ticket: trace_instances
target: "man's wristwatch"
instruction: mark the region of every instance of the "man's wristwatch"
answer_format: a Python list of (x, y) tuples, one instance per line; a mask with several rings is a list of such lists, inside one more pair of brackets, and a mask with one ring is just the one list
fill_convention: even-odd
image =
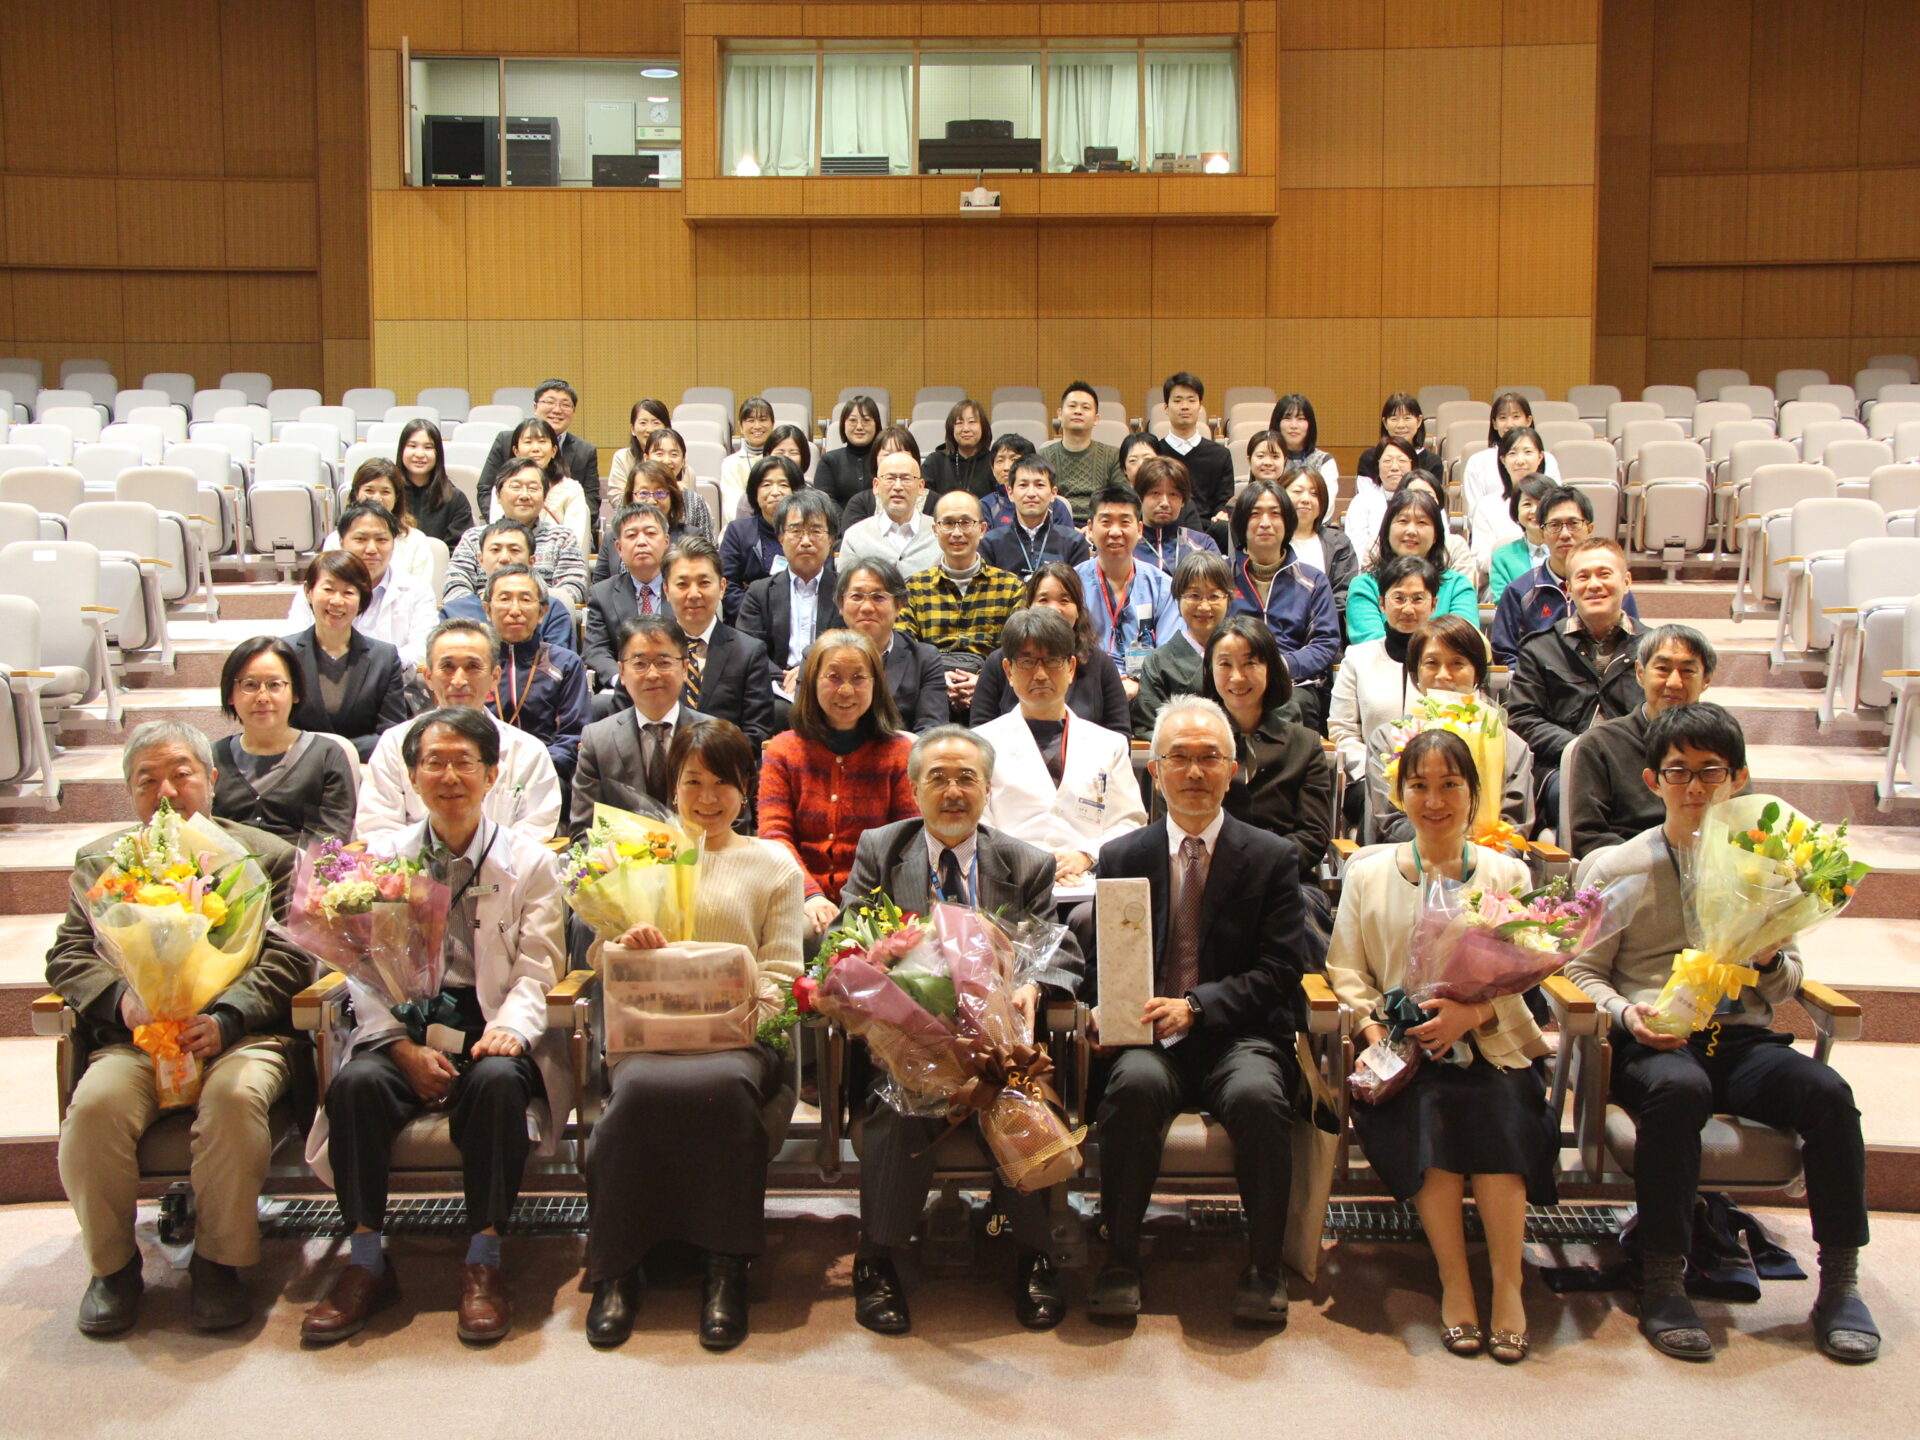
[(1202, 1011), (1200, 1004), (1190, 993), (1186, 998), (1190, 1013), (1192, 1026), (1196, 1027), (1201, 1023)]

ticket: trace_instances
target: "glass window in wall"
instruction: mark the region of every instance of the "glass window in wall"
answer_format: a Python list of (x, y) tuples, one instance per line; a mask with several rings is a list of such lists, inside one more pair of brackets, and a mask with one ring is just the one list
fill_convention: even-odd
[(655, 186), (680, 180), (680, 81), (678, 61), (508, 60), (505, 64), (506, 185), (513, 186)]
[(1140, 169), (1140, 101), (1137, 51), (1049, 51), (1047, 63), (1047, 171), (1056, 173), (1105, 169)]
[(1039, 170), (1041, 163), (1040, 65), (1038, 53), (990, 52), (971, 53), (922, 52), (920, 80), (919, 170), (924, 171)]
[(1209, 173), (1237, 173), (1240, 167), (1239, 136), (1239, 93), (1236, 57), (1232, 50), (1149, 50), (1147, 56), (1146, 93), (1146, 125), (1148, 146), (1155, 168), (1197, 169)]
[(725, 63), (721, 128), (721, 173), (731, 176), (803, 176), (811, 173), (814, 153), (815, 75), (818, 57), (812, 53), (746, 53), (729, 53)]
[(499, 184), (499, 68), (497, 60), (414, 58), (409, 69), (412, 139), (412, 184), (476, 187)]
[(829, 53), (824, 56), (822, 72), (821, 128), (819, 173), (826, 175), (892, 175), (912, 173), (912, 111), (913, 57), (909, 54)]

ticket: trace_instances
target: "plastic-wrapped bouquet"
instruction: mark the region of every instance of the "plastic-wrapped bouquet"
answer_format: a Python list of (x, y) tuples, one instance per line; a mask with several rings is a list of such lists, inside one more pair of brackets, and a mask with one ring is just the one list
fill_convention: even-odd
[(163, 800), (150, 821), (117, 839), (106, 856), (85, 857), (76, 867), (71, 884), (92, 922), (99, 953), (120, 971), (133, 994), (154, 1020), (134, 1030), (134, 1043), (154, 1059), (160, 1109), (190, 1106), (197, 1102), (202, 1078), (202, 1061), (180, 1048), (179, 1037), (186, 1022), (212, 1002), (256, 959), (266, 931), (271, 887), (257, 859), (208, 816), (184, 817)]
[(798, 984), (802, 1004), (822, 1011), (862, 1038), (888, 1077), (883, 1097), (903, 1114), (944, 1115), (956, 1125), (975, 1112), (1002, 1179), (1024, 1192), (1057, 1184), (1079, 1170), (1081, 1130), (1069, 1132), (1050, 1082), (1051, 1058), (1035, 1043), (1012, 997), (1026, 977), (1045, 967), (1066, 936), (1065, 926), (1029, 919), (1005, 920), (957, 905), (937, 903), (924, 921), (877, 894), (824, 938), (813, 973)]
[(698, 855), (697, 849), (678, 821), (660, 810), (639, 814), (596, 803), (593, 824), (584, 841), (571, 847), (562, 872), (569, 905), (603, 942), (614, 940), (638, 924), (653, 924), (669, 942), (690, 940)]
[(372, 855), (332, 840), (308, 847), (298, 855), (288, 930), (295, 942), (379, 1000), (417, 1043), (426, 1044), (432, 1024), (459, 1028), (453, 1002), (439, 1003), (444, 965), (443, 943), (450, 902), (449, 888), (428, 875), (423, 861), (409, 857)]
[(1442, 729), (1457, 735), (1468, 747), (1481, 782), (1479, 800), (1470, 828), (1470, 839), (1488, 848), (1507, 849), (1521, 842), (1525, 837), (1502, 816), (1503, 777), (1506, 773), (1507, 719), (1504, 709), (1472, 694), (1422, 694), (1407, 715), (1388, 729), (1389, 757), (1383, 767), (1389, 796), (1393, 793), (1402, 754), (1414, 736), (1429, 729)]
[(1691, 947), (1680, 954), (1646, 1024), (1658, 1033), (1685, 1036), (1705, 1027), (1722, 1001), (1735, 998), (1745, 986), (1759, 983), (1750, 961), (1843, 911), (1870, 867), (1850, 859), (1845, 820), (1831, 832), (1772, 796), (1746, 794), (1718, 803), (1708, 810), (1682, 886)]

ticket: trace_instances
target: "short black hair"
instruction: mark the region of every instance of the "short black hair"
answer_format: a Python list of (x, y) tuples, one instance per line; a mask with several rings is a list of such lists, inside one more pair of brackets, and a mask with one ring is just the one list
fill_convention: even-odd
[(790, 424), (779, 425), (769, 434), (763, 453), (770, 453), (781, 443), (793, 441), (799, 451), (798, 465), (803, 475), (812, 463), (813, 443), (801, 428)]
[(1204, 386), (1200, 379), (1190, 372), (1180, 371), (1168, 377), (1162, 385), (1163, 403), (1170, 402), (1172, 389), (1177, 388), (1187, 388), (1193, 391), (1198, 398), (1204, 400)]
[(835, 603), (844, 610), (845, 600), (853, 575), (864, 572), (872, 575), (890, 595), (898, 606), (903, 607), (907, 604), (907, 590), (904, 578), (895, 563), (880, 557), (870, 556), (850, 561), (838, 574), (836, 582)]
[(737, 414), (738, 421), (743, 423), (750, 418), (761, 417), (771, 420), (775, 417), (772, 406), (763, 396), (754, 395), (741, 402)]
[(403, 763), (410, 772), (417, 769), (426, 731), (436, 725), (445, 727), (476, 744), (484, 767), (495, 768), (499, 764), (501, 747), (500, 734), (492, 717), (483, 710), (466, 707), (443, 707), (428, 712), (412, 723), (403, 739), (401, 748)]
[(1084, 381), (1076, 380), (1069, 383), (1061, 392), (1060, 403), (1063, 407), (1070, 395), (1081, 392), (1089, 396), (1093, 401), (1097, 412), (1100, 402), (1099, 395), (1092, 385)]
[(838, 513), (831, 501), (817, 490), (798, 487), (775, 508), (775, 531), (783, 531), (790, 517), (817, 519), (826, 525), (830, 539), (839, 535)]
[(1408, 578), (1418, 578), (1428, 592), (1437, 599), (1441, 584), (1441, 573), (1425, 555), (1395, 555), (1382, 566), (1377, 576), (1379, 598), (1383, 601), (1388, 591)]
[(1022, 458), (1036, 454), (1038, 448), (1028, 437), (1017, 432), (1007, 432), (996, 437), (989, 449), (990, 457), (997, 458), (1000, 453), (1007, 452), (1012, 453), (1016, 467)]
[(1214, 682), (1213, 661), (1219, 645), (1227, 638), (1239, 638), (1247, 644), (1252, 653), (1252, 659), (1264, 665), (1267, 671), (1267, 686), (1262, 702), (1263, 712), (1270, 712), (1287, 703), (1292, 696), (1293, 688), (1290, 674), (1271, 627), (1263, 616), (1243, 613), (1226, 617), (1210, 638), (1203, 657), (1200, 695), (1226, 708), (1225, 703)]
[(1687, 648), (1701, 665), (1705, 678), (1710, 682), (1717, 670), (1718, 654), (1711, 641), (1695, 627), (1673, 623), (1645, 629), (1635, 648), (1635, 661), (1640, 668), (1650, 664), (1661, 648), (1670, 643)]
[[(1044, 477), (1050, 486), (1057, 488), (1057, 475), (1053, 466), (1034, 451), (1028, 441), (1028, 452), (1015, 460), (1010, 477), (1015, 478), (1024, 473), (1035, 474)], [(1016, 436), (1012, 438), (1024, 440), (1025, 437)]]
[(543, 604), (547, 601), (548, 587), (531, 565), (520, 562), (511, 562), (501, 566), (485, 579), (482, 596), (483, 604), (489, 604), (497, 585), (504, 580), (516, 577), (527, 577), (533, 582), (537, 596)]
[(496, 471), (494, 483), (494, 493), (498, 494), (508, 480), (530, 470), (539, 476), (544, 494), (551, 489), (554, 478), (549, 469), (530, 458), (509, 456)]
[(1088, 513), (1090, 517), (1103, 507), (1112, 506), (1123, 506), (1131, 511), (1137, 520), (1143, 518), (1143, 508), (1139, 494), (1125, 483), (1105, 486), (1091, 497)]
[(221, 710), (229, 719), (239, 721), (233, 699), (234, 691), (243, 670), (254, 660), (265, 654), (278, 656), (285, 668), (290, 682), (293, 708), (297, 710), (304, 702), (306, 691), (303, 671), (296, 653), (283, 637), (269, 635), (257, 635), (242, 640), (230, 653), (223, 665), (220, 684)]
[(540, 382), (535, 388), (534, 399), (536, 403), (548, 392), (556, 390), (563, 392), (577, 406), (579, 398), (577, 391), (564, 379), (550, 378)]
[(1271, 497), (1278, 502), (1284, 527), (1282, 553), (1291, 545), (1298, 526), (1297, 511), (1282, 484), (1272, 481), (1256, 480), (1247, 484), (1234, 500), (1229, 519), (1229, 531), (1235, 550), (1244, 554), (1247, 548), (1247, 535), (1254, 507), (1262, 498)]
[(1729, 710), (1713, 702), (1702, 701), (1664, 709), (1648, 726), (1643, 751), (1646, 769), (1658, 773), (1676, 747), (1692, 748), (1713, 754), (1735, 771), (1747, 768), (1746, 740), (1740, 722)]
[(1481, 781), (1470, 749), (1463, 738), (1452, 732), (1438, 727), (1421, 731), (1409, 740), (1402, 752), (1393, 787), (1393, 797), (1397, 802), (1404, 798), (1406, 780), (1410, 775), (1417, 774), (1428, 752), (1437, 751), (1445, 758), (1451, 772), (1459, 775), (1467, 784), (1469, 795), (1468, 815), (1472, 815), (1478, 808)]
[(1524, 499), (1532, 498), (1536, 505), (1536, 526), (1545, 514), (1542, 508), (1547, 497), (1562, 487), (1542, 471), (1530, 476), (1510, 493), (1508, 505), (1510, 516), (1518, 525), (1520, 505)]
[(662, 573), (670, 578), (676, 566), (683, 563), (703, 563), (709, 565), (716, 576), (724, 579), (724, 570), (718, 549), (703, 536), (690, 534), (674, 544), (668, 552), (662, 564)]
[[(1307, 431), (1299, 455), (1312, 455), (1318, 450), (1317, 418), (1310, 400), (1302, 393), (1290, 393), (1279, 398), (1271, 413), (1268, 427), (1271, 432), (1280, 433), (1282, 420), (1291, 414), (1299, 414), (1307, 423)], [(1287, 451), (1283, 439), (1282, 446), (1283, 453), (1295, 453)]]
[(1539, 500), (1536, 523), (1543, 527), (1551, 510), (1559, 505), (1570, 503), (1576, 506), (1585, 522), (1591, 526), (1594, 519), (1594, 512), (1591, 500), (1582, 490), (1566, 485), (1556, 485)]
[(346, 507), (340, 517), (335, 533), (343, 539), (354, 524), (363, 519), (371, 518), (385, 525), (393, 536), (398, 537), (400, 526), (392, 511), (382, 504), (372, 501), (358, 501)]
[(488, 540), (499, 534), (516, 533), (525, 541), (530, 557), (536, 548), (530, 527), (521, 521), (504, 517), (487, 525), (481, 533), (480, 540), (476, 549), (483, 549)]
[(759, 511), (759, 493), (770, 478), (784, 480), (790, 492), (798, 492), (805, 483), (799, 467), (786, 456), (763, 455), (751, 465), (746, 488), (746, 498), (751, 509), (757, 515)]
[(733, 723), (722, 718), (711, 718), (678, 728), (668, 747), (667, 764), (670, 783), (676, 790), (681, 773), (688, 760), (697, 757), (716, 778), (742, 792), (743, 802), (753, 794), (757, 772), (755, 751), (751, 740)]
[(628, 522), (635, 518), (650, 518), (657, 521), (664, 535), (670, 528), (670, 520), (658, 507), (649, 503), (628, 503), (617, 512), (609, 529), (607, 539), (609, 543), (617, 541)]
[(655, 634), (663, 636), (674, 646), (684, 661), (689, 651), (691, 642), (673, 615), (662, 613), (638, 614), (628, 617), (616, 630), (614, 652), (616, 659), (623, 662), (627, 646), (636, 636)]
[(1050, 658), (1078, 658), (1079, 644), (1072, 625), (1063, 614), (1047, 606), (1030, 606), (1016, 609), (1010, 614), (1003, 628), (1000, 645), (1004, 661), (1010, 663), (1029, 650), (1036, 650)]
[(1176, 562), (1171, 581), (1172, 594), (1177, 603), (1180, 596), (1196, 585), (1210, 582), (1230, 597), (1233, 591), (1232, 572), (1227, 560), (1216, 551), (1190, 550)]

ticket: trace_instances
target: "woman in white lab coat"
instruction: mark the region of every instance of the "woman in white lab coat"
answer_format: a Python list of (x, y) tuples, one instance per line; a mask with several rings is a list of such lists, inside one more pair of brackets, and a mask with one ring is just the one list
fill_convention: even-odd
[(992, 745), (995, 757), (985, 823), (1053, 853), (1057, 885), (1084, 883), (1103, 844), (1144, 825), (1148, 819), (1132, 764), (1130, 737), (1070, 713), (1066, 701), (1074, 679), (1078, 647), (1071, 625), (1055, 611), (1038, 606), (1016, 611), (1006, 622), (1001, 647), (1006, 675), (1020, 702), (1019, 708), (976, 728), (975, 733)]

